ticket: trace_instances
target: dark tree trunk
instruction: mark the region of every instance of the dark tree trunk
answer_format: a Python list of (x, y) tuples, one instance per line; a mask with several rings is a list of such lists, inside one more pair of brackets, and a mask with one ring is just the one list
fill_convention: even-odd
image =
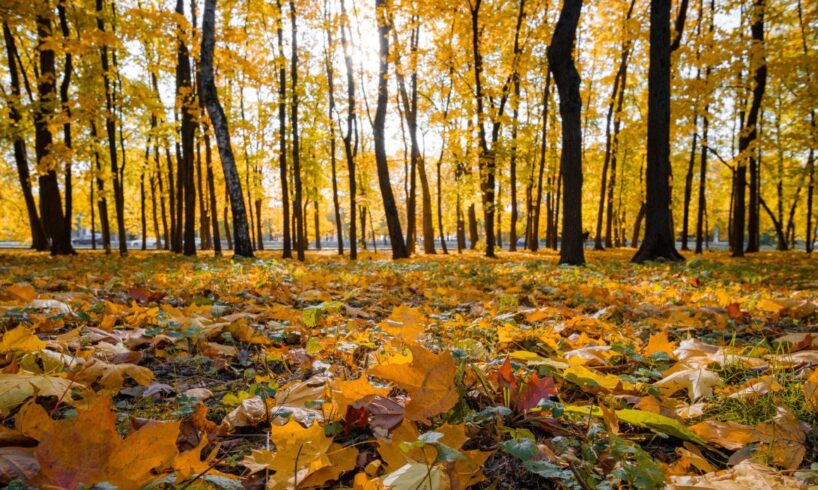
[(163, 235), (162, 233), (163, 240), (158, 241), (163, 244), (161, 248), (169, 249), (169, 244), (170, 236), (169, 232), (165, 202), (161, 163), (159, 147), (157, 142), (154, 147), (155, 169), (155, 173), (159, 191), (159, 200)]
[[(816, 129), (816, 113), (814, 109), (810, 111), (810, 133), (809, 137), (810, 147), (807, 162), (807, 167), (808, 179), (807, 186), (805, 245), (805, 250), (808, 254), (813, 251), (815, 234), (813, 227), (813, 203), (815, 188), (815, 167), (816, 159), (815, 150), (818, 145)], [(806, 25), (803, 18), (803, 10), (801, 0), (797, 0), (797, 7), (803, 55), (808, 56), (809, 52), (807, 41)], [(808, 71), (807, 76), (808, 83), (812, 81), (812, 73)]]
[(478, 226), (476, 213), (476, 209), (474, 203), (470, 203), (468, 209), (467, 215), (468, 219), (469, 237), (469, 248), (472, 250), (476, 250), (479, 239)]
[[(632, 42), (628, 37), (626, 32), (623, 32), (623, 40), (620, 52), (620, 62), (615, 75), (611, 96), (608, 103), (605, 130), (605, 152), (600, 186), (601, 186), (596, 225), (594, 248), (598, 250), (612, 247), (611, 230), (613, 211), (613, 189), (615, 185), (615, 170), (616, 146), (615, 137), (612, 133), (612, 123), (618, 130), (619, 114), (624, 98), (625, 84), (629, 54)], [(624, 18), (623, 31), (627, 30), (636, 0), (632, 0)], [(606, 209), (606, 203), (608, 218), (606, 222), (605, 241), (603, 247), (602, 234), (603, 219)], [(610, 183), (608, 179), (609, 169), (611, 173)]]
[(54, 105), (57, 101), (54, 81), (56, 80), (55, 53), (47, 44), (52, 32), (52, 19), (53, 13), (47, 10), (38, 13), (36, 18), (40, 75), (37, 86), (39, 100), (34, 112), (35, 138), (35, 151), (39, 172), (40, 213), (46, 234), (51, 238), (51, 255), (69, 255), (74, 253), (69, 236), (65, 235), (64, 216), (57, 174), (52, 164), (47, 163), (52, 142), (52, 136), (48, 126), (53, 116)]
[[(73, 58), (69, 51), (65, 53), (64, 74), (60, 87), (60, 100), (66, 119), (63, 125), (63, 141), (65, 146), (69, 151), (68, 159), (65, 163), (64, 179), (65, 197), (65, 210), (64, 233), (70, 242), (73, 217), (73, 186), (72, 165), (70, 151), (73, 147), (72, 138), (71, 110), (69, 100), (69, 89), (71, 82), (73, 70)], [(64, 40), (68, 39), (70, 35), (65, 6), (66, 0), (60, 0), (57, 5), (61, 31)]]
[[(226, 186), (228, 190), (233, 218), (233, 227), (235, 238), (234, 255), (245, 257), (253, 257), (253, 251), (249, 236), (249, 229), (246, 210), (243, 199), (241, 186), (230, 141), (228, 125), (223, 109), (218, 99), (213, 70), (213, 59), (215, 44), (215, 0), (206, 0), (202, 26), (201, 66), (202, 74), (202, 94), (206, 108), (214, 129), (224, 172)], [(225, 227), (228, 222), (225, 215)], [(228, 243), (231, 237), (228, 232)]]
[(145, 152), (145, 160), (140, 176), (140, 211), (141, 233), (141, 250), (147, 250), (147, 227), (146, 204), (145, 181), (145, 177), (150, 159), (150, 141), (147, 142)]
[(324, 0), (324, 5), (326, 33), (326, 45), (325, 64), (327, 78), (328, 96), (328, 106), (327, 121), (330, 131), (330, 150), (331, 176), (333, 203), (333, 207), (338, 255), (344, 256), (343, 228), (342, 225), (340, 204), (338, 190), (336, 147), (336, 140), (334, 116), (336, 110), (335, 105), (335, 96), (334, 73), (333, 62), (334, 58), (333, 27), (328, 7), (328, 0)]
[(279, 126), (278, 130), (279, 142), (279, 173), (281, 189), (282, 209), (282, 221), (283, 249), (282, 254), (283, 258), (292, 258), (292, 242), (289, 225), (290, 219), (290, 202), (288, 184), (286, 127), (286, 109), (287, 105), (286, 86), (286, 68), (283, 38), (283, 31), (284, 17), (281, 0), (276, 0), (278, 15), (276, 30), (278, 45), (278, 112)]
[[(519, 38), (519, 26), (515, 35), (513, 47), (513, 68), (512, 72), (513, 98), (513, 107), (511, 141), (511, 152), (509, 166), (509, 178), (511, 209), (509, 231), (509, 251), (517, 251), (517, 223), (518, 219), (517, 194), (517, 143), (519, 120), (519, 112), (521, 85), (521, 78), (519, 64), (519, 60), (522, 50)], [(518, 13), (518, 24), (522, 23), (522, 18), (524, 15), (524, 8), (521, 7)], [(524, 5), (524, 0), (520, 1)]]
[(320, 220), (319, 211), (319, 204), (317, 199), (313, 201), (314, 209), (314, 224), (315, 242), (315, 246), (316, 250), (321, 250)]
[[(410, 254), (414, 252), (414, 246), (416, 234), (415, 216), (416, 218), (415, 203), (416, 175), (420, 177), (422, 206), (422, 225), (424, 253), (429, 254), (435, 254), (434, 237), (434, 230), (432, 214), (431, 193), (425, 167), (425, 162), (421, 154), (417, 136), (418, 102), (418, 80), (415, 60), (418, 50), (420, 30), (418, 17), (414, 17), (412, 21), (416, 24), (411, 33), (410, 50), (410, 64), (413, 68), (410, 77), (410, 94), (406, 87), (405, 78), (400, 69), (395, 70), (401, 99), (403, 106), (403, 114), (409, 130), (410, 143), (411, 175), (410, 192), (407, 207), (407, 247)], [(394, 38), (397, 44), (397, 34), (393, 31)], [(396, 63), (400, 63), (399, 56)]]
[[(177, 210), (177, 219), (183, 215), (183, 249), (174, 251), (183, 251), (184, 255), (191, 256), (196, 255), (195, 234), (195, 215), (196, 197), (195, 193), (194, 140), (195, 126), (192, 109), (195, 103), (193, 96), (191, 77), (191, 67), (188, 49), (183, 40), (177, 38), (176, 91), (177, 103), (181, 109), (181, 158), (178, 162), (178, 180), (181, 184), (179, 188), (181, 198), (177, 203), (184, 211)], [(184, 0), (177, 0), (175, 13), (184, 18)]]
[[(115, 88), (111, 79), (109, 64), (108, 47), (104, 43), (100, 49), (100, 55), (105, 95), (106, 107), (105, 125), (107, 136), (114, 197), (114, 207), (117, 215), (116, 217), (118, 232), (119, 250), (121, 255), (127, 255), (127, 238), (124, 220), (124, 195), (120, 175), (116, 142), (115, 99)], [(104, 0), (96, 0), (96, 18), (98, 31), (105, 32), (104, 9)]]
[[(702, 131), (701, 150), (699, 174), (699, 182), (696, 233), (696, 242), (695, 253), (699, 254), (703, 253), (703, 242), (705, 230), (704, 227), (704, 216), (706, 205), (706, 196), (705, 192), (706, 188), (707, 159), (709, 123), (709, 104), (704, 107), (704, 113), (702, 119)], [(706, 75), (709, 74), (710, 66), (706, 70)]]
[(90, 129), (91, 137), (94, 142), (94, 155), (96, 171), (97, 199), (97, 203), (99, 211), (103, 247), (107, 255), (111, 252), (110, 220), (108, 214), (107, 198), (105, 194), (103, 172), (100, 157), (96, 145), (98, 134), (95, 121), (92, 119), (90, 123)]
[[(733, 213), (733, 257), (740, 257), (744, 255), (743, 243), (746, 208), (745, 197), (745, 187), (747, 183), (747, 167), (751, 166), (751, 188), (748, 230), (750, 237), (746, 251), (751, 252), (758, 250), (757, 234), (758, 236), (757, 208), (753, 217), (754, 207), (758, 204), (756, 162), (756, 151), (753, 147), (757, 139), (759, 114), (766, 84), (767, 68), (765, 58), (761, 56), (754, 63), (753, 87), (751, 104), (743, 124), (739, 139), (739, 163), (736, 171), (735, 202)], [(764, 37), (764, 20), (765, 0), (754, 0), (752, 10), (752, 20), (751, 28), (752, 42), (763, 49)]]
[[(221, 256), (222, 252), (217, 207), (217, 203), (215, 189), (214, 175), (212, 161), (212, 154), (209, 130), (209, 125), (205, 122), (202, 126), (202, 132), (204, 137), (205, 151), (206, 173), (211, 223), (212, 229), (212, 238), (214, 253), (217, 256)], [(200, 97), (203, 92), (200, 86)]]
[(347, 93), (347, 123), (346, 132), (342, 137), (347, 164), (350, 204), (349, 233), (348, 237), (350, 244), (350, 259), (357, 260), (357, 229), (356, 214), (358, 205), (356, 199), (356, 178), (355, 159), (358, 149), (358, 135), (354, 75), (351, 50), (347, 35), (350, 24), (345, 8), (345, 1), (340, 0), (341, 12), (341, 37), (346, 69)]
[(162, 238), (160, 234), (159, 221), (156, 198), (156, 176), (153, 172), (149, 178), (150, 193), (151, 201), (151, 210), (153, 225), (155, 240), (155, 246), (156, 250), (160, 250), (162, 247)]
[(21, 92), (21, 86), (17, 63), (17, 52), (15, 39), (7, 23), (3, 21), (3, 29), (11, 83), (11, 93), (12, 97), (9, 104), (9, 116), (14, 127), (13, 136), (13, 149), (15, 161), (28, 216), (32, 241), (32, 248), (39, 251), (44, 251), (49, 249), (48, 237), (39, 216), (31, 185), (31, 177), (27, 158), (26, 143), (22, 133), (22, 114), (19, 107)]
[(671, 70), (670, 0), (651, 0), (650, 15), (650, 45), (649, 52), (647, 156), (646, 185), (646, 221), (645, 238), (632, 261), (638, 263), (658, 259), (680, 261), (684, 258), (676, 251), (674, 233), (672, 227), (670, 200), (670, 97)]
[(378, 91), (376, 111), (373, 128), (376, 162), (379, 186), (383, 202), (385, 215), (390, 238), (393, 259), (408, 258), (408, 252), (401, 229), (398, 212), (390, 182), (388, 165), (385, 144), (385, 122), (388, 99), (389, 32), (391, 28), (391, 24), (384, 0), (375, 0), (380, 56), (379, 62)]
[[(539, 234), (542, 204), (543, 188), (543, 179), (546, 160), (548, 138), (547, 140), (549, 107), (551, 84), (551, 72), (549, 68), (546, 71), (546, 81), (543, 93), (542, 105), (543, 109), (542, 118), (542, 130), (541, 137), (542, 143), (540, 148), (538, 170), (536, 197), (533, 204), (533, 216), (529, 242), (529, 249), (536, 252), (539, 248)], [(546, 212), (547, 216), (550, 221), (550, 213)]]
[(562, 241), (560, 249), (560, 264), (580, 265), (585, 263), (582, 221), (582, 170), (581, 117), (582, 103), (579, 90), (581, 80), (573, 61), (573, 53), (576, 31), (582, 6), (582, 0), (565, 0), (552, 39), (547, 51), (550, 70), (553, 74), (560, 98), (559, 108), (562, 122), (562, 145), (560, 162), (564, 181), (563, 194), (563, 210)]
[(293, 164), (293, 182), (295, 187), (293, 208), (297, 234), (295, 238), (297, 258), (300, 262), (305, 260), (306, 239), (305, 234), (305, 218), (303, 214), (303, 197), (300, 162), (299, 128), (298, 123), (299, 102), (298, 91), (298, 45), (296, 9), (294, 0), (290, 0), (291, 40), (291, 81), (292, 87), (291, 124), (293, 140), (292, 146)]

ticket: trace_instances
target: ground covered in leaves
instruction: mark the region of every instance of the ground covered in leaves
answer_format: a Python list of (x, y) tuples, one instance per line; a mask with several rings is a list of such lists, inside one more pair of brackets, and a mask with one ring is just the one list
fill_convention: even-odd
[(199, 256), (193, 260), (162, 253), (133, 253), (126, 258), (86, 252), (68, 259), (23, 252), (0, 253), (0, 483), (15, 488), (334, 488), (376, 489), (549, 488), (647, 488), (703, 486), (713, 488), (799, 488), (818, 484), (818, 262), (800, 253), (757, 254), (742, 261), (715, 253), (680, 264), (631, 265), (628, 252), (591, 253), (587, 268), (558, 267), (551, 253), (504, 255), (493, 262), (472, 254), (419, 258), (395, 263), (373, 254), (353, 263), (328, 255), (310, 255), (306, 264), (279, 260), (269, 253), (251, 261)]

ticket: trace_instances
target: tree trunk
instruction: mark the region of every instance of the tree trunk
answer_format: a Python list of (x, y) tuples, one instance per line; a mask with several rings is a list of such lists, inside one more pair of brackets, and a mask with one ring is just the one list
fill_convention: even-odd
[(278, 112), (279, 126), (278, 130), (279, 142), (279, 171), (282, 205), (282, 223), (283, 247), (282, 254), (283, 258), (292, 258), (292, 242), (289, 225), (290, 219), (290, 205), (288, 185), (287, 151), (286, 130), (286, 68), (283, 39), (283, 31), (284, 17), (281, 0), (276, 0), (278, 15), (276, 29), (278, 52)]
[[(239, 176), (236, 167), (235, 160), (231, 146), (227, 120), (217, 95), (213, 70), (213, 57), (215, 45), (215, 0), (206, 0), (203, 18), (201, 56), (203, 99), (213, 126), (224, 171), (225, 181), (230, 199), (233, 218), (233, 229), (235, 237), (234, 255), (245, 257), (253, 257), (253, 251), (249, 236), (249, 229)], [(227, 227), (227, 218), (224, 223)]]
[(19, 107), (21, 92), (21, 87), (17, 63), (17, 52), (15, 39), (7, 23), (3, 21), (3, 29), (11, 83), (11, 93), (12, 97), (9, 104), (9, 116), (14, 127), (13, 136), (13, 149), (15, 161), (28, 216), (33, 249), (40, 251), (44, 251), (49, 249), (48, 238), (38, 212), (31, 185), (31, 177), (27, 159), (26, 142), (22, 134), (22, 114)]
[[(65, 147), (69, 150), (65, 166), (64, 177), (65, 199), (64, 233), (70, 242), (73, 222), (73, 199), (72, 168), (71, 153), (73, 148), (72, 137), (71, 111), (69, 100), (69, 89), (72, 77), (73, 67), (73, 59), (71, 53), (66, 51), (64, 66), (64, 75), (60, 85), (60, 97), (61, 105), (66, 117), (63, 127), (63, 140)], [(66, 0), (60, 0), (57, 5), (62, 36), (64, 40), (68, 39), (70, 35), (65, 6)]]
[(355, 159), (358, 149), (358, 133), (354, 75), (351, 50), (346, 31), (351, 27), (345, 7), (345, 1), (340, 0), (341, 14), (341, 37), (346, 69), (347, 93), (347, 124), (346, 131), (342, 138), (347, 163), (350, 204), (349, 232), (348, 237), (350, 244), (350, 260), (357, 260), (357, 225), (356, 176)]
[(145, 177), (150, 159), (150, 141), (147, 142), (145, 152), (145, 161), (140, 176), (140, 210), (141, 232), (141, 250), (147, 250), (147, 226), (146, 205), (145, 182)]
[(377, 104), (373, 128), (376, 162), (379, 186), (383, 202), (385, 215), (390, 238), (393, 259), (408, 258), (408, 252), (401, 229), (398, 212), (390, 182), (388, 165), (385, 144), (385, 122), (388, 99), (389, 32), (391, 28), (391, 24), (384, 0), (375, 0), (377, 22), (379, 41), (379, 67)]
[(543, 190), (543, 179), (546, 160), (548, 124), (549, 107), (551, 84), (551, 72), (548, 68), (546, 71), (546, 81), (543, 93), (542, 105), (543, 109), (542, 117), (543, 117), (541, 138), (542, 142), (540, 149), (538, 171), (536, 197), (533, 204), (534, 210), (531, 231), (531, 236), (529, 240), (529, 247), (531, 251), (537, 251), (539, 247), (539, 235)]
[(49, 163), (52, 136), (48, 126), (51, 121), (56, 100), (55, 79), (56, 81), (55, 53), (47, 44), (52, 33), (52, 20), (53, 12), (46, 10), (38, 13), (36, 18), (40, 77), (38, 78), (37, 89), (39, 100), (34, 112), (35, 140), (35, 151), (39, 172), (40, 213), (46, 234), (51, 238), (51, 255), (69, 255), (74, 253), (69, 236), (65, 235), (64, 216), (57, 175), (53, 164)]
[[(106, 107), (105, 124), (108, 142), (109, 155), (114, 195), (114, 207), (117, 214), (116, 218), (118, 231), (119, 250), (121, 255), (127, 255), (127, 239), (124, 221), (124, 197), (120, 175), (116, 142), (116, 124), (114, 115), (115, 99), (115, 89), (112, 82), (109, 68), (108, 47), (104, 43), (100, 49), (100, 56), (105, 95)], [(104, 9), (104, 0), (96, 0), (96, 17), (97, 27), (100, 32), (105, 32)]]
[[(739, 163), (736, 171), (735, 204), (733, 211), (733, 257), (740, 257), (744, 255), (743, 245), (745, 214), (745, 193), (747, 165), (753, 168), (751, 177), (757, 178), (755, 172), (756, 158), (753, 146), (756, 142), (758, 134), (758, 118), (766, 85), (767, 67), (763, 54), (754, 56), (752, 63), (755, 67), (753, 78), (753, 87), (751, 104), (739, 138)], [(752, 10), (753, 20), (751, 26), (752, 43), (763, 49), (764, 40), (764, 20), (765, 0), (754, 0)], [(751, 217), (748, 229), (751, 236), (747, 247), (749, 252), (757, 250), (758, 243), (752, 237), (758, 234), (757, 217)], [(753, 214), (753, 206), (757, 201), (757, 183), (754, 179), (751, 184), (750, 214)]]
[(582, 103), (579, 90), (581, 80), (573, 61), (573, 50), (577, 27), (582, 6), (582, 0), (565, 0), (552, 39), (547, 51), (550, 70), (554, 77), (560, 99), (559, 109), (562, 122), (562, 144), (560, 162), (564, 182), (563, 191), (563, 208), (562, 241), (560, 249), (560, 264), (580, 265), (585, 263), (582, 221), (582, 141), (581, 119)]
[(297, 258), (300, 262), (305, 260), (306, 239), (304, 231), (305, 227), (305, 221), (303, 213), (303, 196), (301, 175), (298, 115), (299, 110), (298, 83), (298, 42), (295, 0), (290, 0), (291, 40), (291, 82), (292, 86), (291, 119), (291, 124), (293, 140), (292, 144), (293, 166), (293, 182), (295, 187), (293, 209), (296, 226), (296, 234), (295, 239)]
[(344, 256), (343, 227), (342, 229), (341, 211), (338, 190), (336, 147), (335, 125), (334, 121), (335, 103), (334, 89), (335, 91), (333, 62), (334, 58), (333, 31), (333, 26), (328, 7), (328, 0), (324, 0), (324, 5), (326, 33), (326, 44), (325, 65), (327, 78), (328, 96), (328, 104), (327, 123), (329, 127), (331, 174), (333, 205), (337, 246), (338, 255)]
[[(209, 130), (209, 125), (205, 122), (202, 126), (202, 131), (204, 138), (205, 150), (206, 176), (207, 181), (210, 215), (212, 230), (212, 242), (215, 256), (222, 256), (221, 241), (217, 209), (217, 203), (215, 191), (214, 173), (212, 163), (212, 154)], [(203, 98), (203, 92), (200, 87), (200, 98)]]
[(638, 263), (658, 259), (680, 261), (684, 258), (676, 251), (674, 233), (671, 226), (670, 187), (670, 95), (671, 71), (670, 0), (651, 0), (650, 15), (650, 46), (648, 84), (648, 120), (647, 143), (646, 198), (646, 222), (645, 237), (632, 261)]

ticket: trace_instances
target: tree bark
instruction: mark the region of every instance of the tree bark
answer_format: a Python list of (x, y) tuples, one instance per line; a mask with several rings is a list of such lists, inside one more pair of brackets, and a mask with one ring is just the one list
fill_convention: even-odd
[(580, 265), (585, 263), (582, 221), (582, 140), (581, 119), (582, 103), (579, 90), (581, 80), (573, 60), (574, 43), (583, 0), (565, 0), (550, 44), (547, 51), (550, 70), (554, 77), (560, 99), (559, 109), (562, 121), (562, 145), (560, 162), (564, 181), (563, 194), (563, 210), (562, 241), (560, 249), (560, 264)]
[(350, 24), (346, 10), (344, 0), (340, 0), (341, 16), (341, 37), (346, 69), (347, 103), (346, 131), (342, 138), (347, 165), (348, 175), (348, 187), (350, 199), (350, 205), (349, 232), (348, 237), (350, 245), (350, 260), (357, 260), (357, 227), (356, 172), (355, 160), (358, 149), (358, 132), (354, 75), (351, 50), (347, 35)]
[(30, 232), (32, 240), (32, 248), (39, 251), (44, 251), (49, 249), (48, 238), (38, 212), (31, 185), (31, 176), (28, 164), (25, 138), (21, 135), (22, 115), (19, 106), (21, 94), (21, 87), (18, 69), (16, 41), (7, 23), (3, 21), (3, 29), (11, 83), (11, 98), (9, 102), (9, 116), (14, 127), (13, 136), (13, 152), (29, 221)]
[[(120, 174), (116, 142), (116, 123), (114, 115), (115, 109), (115, 89), (111, 80), (109, 65), (108, 48), (104, 43), (100, 49), (100, 56), (106, 104), (105, 124), (107, 136), (114, 197), (120, 255), (127, 255), (127, 238), (124, 220), (124, 196)], [(98, 31), (105, 32), (104, 9), (104, 0), (96, 0), (96, 18)]]
[[(546, 81), (543, 93), (542, 105), (543, 109), (542, 118), (542, 128), (541, 139), (542, 143), (540, 149), (538, 171), (536, 196), (533, 206), (534, 207), (532, 224), (531, 229), (531, 235), (529, 239), (529, 249), (536, 252), (539, 248), (539, 234), (542, 204), (543, 188), (543, 181), (547, 150), (548, 119), (551, 85), (551, 73), (550, 69), (546, 69)], [(551, 216), (547, 213), (549, 221)]]
[(650, 15), (650, 45), (649, 52), (647, 156), (646, 185), (646, 224), (645, 237), (632, 261), (638, 263), (658, 259), (680, 261), (684, 258), (676, 251), (674, 233), (671, 226), (670, 187), (670, 97), (671, 69), (670, 0), (651, 0)]
[(39, 174), (40, 212), (45, 231), (51, 241), (51, 255), (69, 255), (74, 253), (70, 238), (65, 232), (63, 208), (57, 176), (53, 162), (50, 162), (50, 147), (52, 143), (52, 136), (48, 126), (53, 116), (54, 106), (56, 102), (56, 88), (54, 82), (56, 80), (55, 53), (47, 44), (52, 33), (52, 13), (49, 6), (36, 16), (40, 77), (38, 78), (37, 89), (39, 100), (34, 112), (35, 140), (35, 152)]
[(336, 148), (336, 140), (334, 116), (336, 110), (335, 103), (335, 91), (333, 62), (334, 58), (333, 29), (333, 25), (328, 7), (328, 0), (324, 0), (324, 6), (326, 33), (326, 44), (325, 63), (327, 79), (328, 97), (328, 106), (327, 123), (329, 127), (331, 175), (333, 203), (333, 207), (338, 255), (344, 256), (343, 228), (342, 225), (340, 203), (338, 191)]
[[(215, 6), (216, 0), (205, 0), (205, 5), (202, 28), (201, 64), (202, 70), (202, 85), (204, 102), (215, 132), (233, 216), (233, 229), (235, 237), (235, 244), (234, 251), (235, 255), (243, 257), (253, 257), (253, 251), (249, 236), (249, 229), (239, 176), (236, 167), (234, 155), (231, 146), (227, 120), (217, 95), (213, 70), (213, 57), (215, 45)], [(227, 218), (224, 225), (227, 226)]]
[(408, 258), (408, 252), (401, 229), (398, 212), (390, 182), (388, 165), (385, 144), (385, 121), (388, 99), (389, 32), (392, 27), (384, 0), (375, 0), (377, 28), (378, 26), (379, 48), (378, 95), (373, 130), (376, 162), (379, 186), (382, 198), (390, 239), (393, 259)]
[[(753, 78), (753, 88), (750, 108), (747, 112), (739, 138), (739, 162), (736, 170), (735, 203), (733, 211), (733, 257), (742, 257), (745, 252), (743, 245), (745, 224), (745, 187), (747, 183), (747, 166), (751, 167), (755, 177), (756, 156), (754, 147), (758, 134), (758, 118), (766, 85), (767, 67), (763, 53), (751, 53), (752, 65), (755, 66)], [(765, 0), (754, 0), (752, 10), (752, 17), (751, 32), (753, 47), (760, 50), (764, 50), (764, 20)], [(750, 237), (747, 248), (748, 252), (756, 251), (758, 243), (753, 240), (753, 235), (758, 233), (756, 218), (751, 216), (747, 226)], [(753, 215), (753, 206), (757, 201), (757, 183), (754, 179), (751, 183), (750, 215)]]

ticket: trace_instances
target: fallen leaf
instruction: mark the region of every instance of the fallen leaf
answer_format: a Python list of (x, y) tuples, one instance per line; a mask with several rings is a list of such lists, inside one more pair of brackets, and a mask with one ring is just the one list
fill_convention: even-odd
[(116, 430), (116, 415), (112, 410), (111, 399), (98, 397), (84, 410), (78, 410), (77, 416), (71, 419), (53, 420), (40, 405), (32, 403), (25, 405), (18, 415), (16, 423), (21, 432), (40, 441), (34, 453), (40, 465), (40, 474), (32, 481), (39, 485), (54, 485), (62, 488), (73, 489), (82, 485), (89, 486), (102, 482), (107, 482), (120, 488), (137, 488), (154, 479), (153, 471), (169, 465), (177, 454), (176, 441), (179, 430), (179, 422), (152, 422), (129, 434), (124, 440)]
[(0, 354), (8, 353), (13, 351), (22, 353), (37, 352), (45, 348), (47, 344), (38, 338), (34, 333), (32, 329), (20, 325), (14, 329), (5, 332), (0, 343)]
[(12, 374), (0, 373), (0, 415), (5, 413), (21, 404), (28, 398), (35, 395), (48, 397), (53, 396), (61, 398), (65, 401), (71, 401), (70, 390), (74, 388), (82, 388), (83, 385), (61, 377), (44, 375), (38, 375), (22, 373)]
[(790, 477), (779, 474), (770, 468), (748, 460), (740, 463), (733, 468), (709, 473), (699, 476), (670, 476), (669, 490), (679, 490), (693, 488), (703, 488), (717, 490), (798, 490), (805, 489), (806, 485)]
[(456, 404), (458, 397), (453, 385), (453, 381), (456, 371), (456, 367), (450, 354), (446, 352), (437, 355), (417, 345), (409, 345), (412, 356), (411, 364), (399, 364), (395, 365), (388, 362), (374, 366), (368, 370), (368, 374), (393, 382), (400, 387), (406, 390), (410, 398), (406, 411), (406, 416), (411, 420), (430, 424), (430, 418), (446, 412)]
[(715, 373), (704, 368), (683, 368), (678, 370), (672, 369), (664, 378), (654, 383), (664, 395), (669, 396), (681, 390), (687, 390), (689, 398), (693, 402), (703, 397), (709, 396), (713, 392), (713, 387), (722, 383), (721, 378)]
[(426, 316), (418, 309), (408, 307), (403, 305), (395, 307), (389, 317), (379, 324), (384, 331), (395, 337), (410, 341), (415, 341), (424, 334), (427, 320)]

